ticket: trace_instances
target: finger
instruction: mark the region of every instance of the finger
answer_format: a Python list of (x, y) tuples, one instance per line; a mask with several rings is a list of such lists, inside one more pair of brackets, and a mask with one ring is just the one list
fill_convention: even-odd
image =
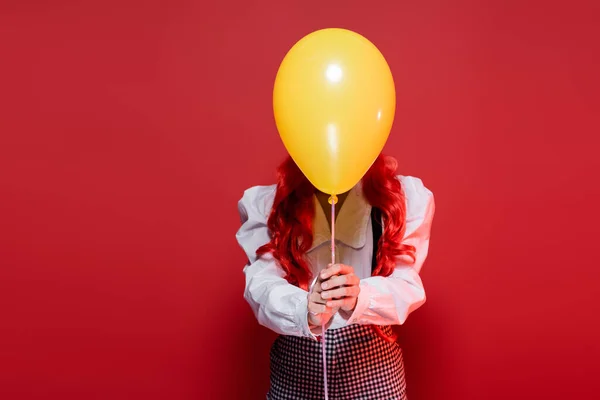
[(323, 280), (319, 277), (319, 279), (313, 286), (311, 290), (311, 292), (315, 292), (318, 293), (322, 292), (323, 288), (322, 289), (322, 284)]
[(311, 285), (310, 289), (311, 293), (312, 291), (321, 292), (322, 288), (321, 289), (321, 284), (323, 281), (322, 277), (321, 279), (321, 274), (319, 273), (316, 277), (316, 281)]
[(308, 323), (314, 326), (321, 326), (324, 318), (324, 314), (317, 314), (315, 315), (311, 313), (309, 313), (308, 316)]
[(322, 299), (333, 299), (339, 297), (341, 298), (346, 297), (356, 297), (359, 293), (360, 290), (358, 286), (346, 286), (337, 289), (329, 290), (322, 292), (320, 295)]
[(321, 277), (323, 281), (335, 275), (342, 275), (354, 272), (353, 267), (342, 264), (330, 264), (326, 269), (321, 272), (320, 277)]
[(308, 311), (314, 314), (318, 314), (325, 313), (328, 311), (328, 307), (324, 304), (320, 304), (311, 302), (309, 302), (308, 307)]
[(334, 309), (342, 309), (347, 310), (352, 309), (355, 303), (356, 299), (355, 297), (346, 297), (346, 298), (338, 300), (332, 300), (327, 302), (327, 307)]
[(322, 290), (322, 281), (319, 277), (319, 279), (314, 285), (311, 290), (311, 292), (313, 292), (320, 293)]
[(340, 264), (329, 264), (327, 268), (321, 271), (320, 276), (320, 278), (324, 281), (333, 276), (338, 274), (341, 268), (340, 269)]
[(327, 290), (342, 286), (350, 286), (357, 285), (360, 281), (358, 277), (353, 273), (349, 273), (351, 274), (333, 276), (325, 281), (320, 285), (322, 290)]
[(310, 315), (318, 317), (319, 316), (323, 316), (330, 317), (334, 314), (340, 309), (336, 308), (329, 307), (323, 304), (311, 303), (309, 303), (307, 308), (309, 312)]
[(337, 275), (328, 279), (321, 284), (321, 288), (324, 290), (330, 290), (341, 286), (346, 285), (349, 275)]
[(348, 295), (346, 287), (342, 287), (340, 288), (339, 288), (322, 292), (321, 295), (322, 298), (328, 300), (328, 299), (341, 298), (345, 297)]
[(326, 300), (322, 297), (321, 293), (317, 292), (312, 292), (309, 296), (309, 302), (313, 302), (319, 304), (325, 304), (326, 302)]

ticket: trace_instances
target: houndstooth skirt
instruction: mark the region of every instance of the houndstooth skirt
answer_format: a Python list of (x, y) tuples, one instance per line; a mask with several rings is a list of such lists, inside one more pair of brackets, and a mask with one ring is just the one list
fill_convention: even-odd
[[(406, 388), (402, 352), (397, 342), (389, 342), (381, 338), (369, 325), (350, 325), (343, 328), (326, 331), (326, 340), (328, 391), (330, 400), (372, 400), (381, 399), (406, 400)], [(321, 343), (308, 338), (282, 335), (275, 340), (271, 350), (271, 380), (270, 389), (267, 395), (267, 400), (288, 400), (295, 399), (309, 400), (324, 399), (322, 356)], [(385, 326), (382, 331), (387, 335), (392, 335), (391, 327)]]

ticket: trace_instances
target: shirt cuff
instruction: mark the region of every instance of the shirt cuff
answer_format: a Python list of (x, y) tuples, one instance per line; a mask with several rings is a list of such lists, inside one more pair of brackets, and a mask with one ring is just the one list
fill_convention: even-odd
[(361, 281), (359, 285), (360, 289), (359, 295), (357, 301), (356, 307), (347, 321), (348, 324), (357, 324), (366, 323), (366, 321), (360, 320), (366, 310), (368, 309), (370, 301), (370, 295), (369, 290), (370, 288), (368, 284)]
[(300, 328), (302, 332), (303, 336), (311, 338), (316, 341), (318, 340), (316, 335), (311, 332), (308, 322), (308, 292), (307, 295), (302, 297), (296, 306), (296, 319)]

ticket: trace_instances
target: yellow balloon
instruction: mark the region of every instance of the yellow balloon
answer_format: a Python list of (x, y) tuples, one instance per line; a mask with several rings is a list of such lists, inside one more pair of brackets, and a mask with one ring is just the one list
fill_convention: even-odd
[(327, 194), (341, 194), (351, 189), (368, 170), (381, 151), (389, 135), (395, 112), (395, 86), (389, 66), (381, 53), (369, 40), (354, 32), (343, 29), (323, 29), (307, 35), (293, 46), (282, 61), (275, 80), (273, 99), (274, 114), (277, 128), (285, 147), (304, 174), (317, 189)]

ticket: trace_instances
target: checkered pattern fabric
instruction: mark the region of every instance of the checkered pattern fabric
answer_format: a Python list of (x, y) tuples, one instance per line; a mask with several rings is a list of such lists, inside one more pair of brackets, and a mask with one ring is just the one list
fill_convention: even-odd
[[(326, 331), (326, 342), (329, 400), (374, 400), (381, 399), (406, 400), (405, 381), (402, 353), (398, 344), (394, 342), (390, 343), (379, 337), (370, 325), (350, 325), (343, 328)], [(286, 400), (296, 399), (309, 400), (324, 399), (323, 375), (321, 347), (321, 343), (308, 338), (281, 335), (277, 338), (271, 350), (271, 384), (267, 399), (272, 400)], [(382, 327), (385, 334), (392, 336), (391, 326)]]

